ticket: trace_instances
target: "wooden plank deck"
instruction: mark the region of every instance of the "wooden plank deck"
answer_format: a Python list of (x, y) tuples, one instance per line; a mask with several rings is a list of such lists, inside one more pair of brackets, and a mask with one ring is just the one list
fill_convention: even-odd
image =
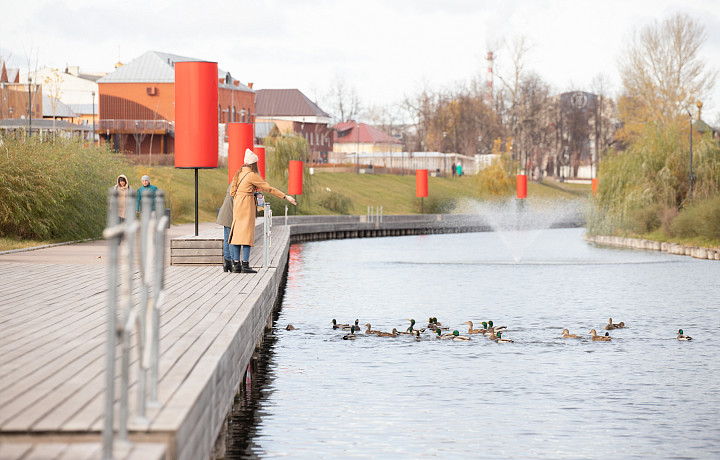
[[(104, 420), (107, 268), (104, 264), (71, 263), (21, 263), (6, 261), (0, 254), (0, 458), (97, 458)], [(275, 227), (273, 233), (270, 268), (261, 270), (263, 253), (261, 232), (256, 232), (257, 246), (252, 250), (251, 264), (258, 270), (257, 274), (222, 273), (220, 256), (217, 265), (174, 265), (166, 268), (166, 295), (160, 318), (159, 407), (147, 409), (147, 423), (134, 419), (137, 375), (137, 349), (131, 350), (130, 435), (134, 447), (118, 454), (118, 458), (206, 458), (212, 448), (258, 341), (268, 323), (287, 261), (289, 244), (289, 228)], [(118, 347), (117, 366), (116, 399), (119, 394), (119, 373), (120, 351)], [(222, 227), (209, 231), (211, 241), (222, 234)]]

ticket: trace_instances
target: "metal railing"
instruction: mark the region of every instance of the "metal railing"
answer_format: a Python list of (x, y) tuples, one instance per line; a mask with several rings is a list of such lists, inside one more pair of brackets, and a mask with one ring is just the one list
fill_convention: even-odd
[(100, 119), (98, 125), (98, 130), (101, 131), (107, 130), (127, 132), (128, 133), (137, 132), (141, 133), (151, 131), (165, 131), (170, 133), (174, 133), (174, 122), (163, 120), (143, 120), (121, 119)]
[[(158, 190), (154, 203), (149, 191), (142, 192), (142, 216), (139, 223), (135, 218), (135, 196), (126, 196), (125, 209), (126, 220), (121, 223), (118, 216), (118, 192), (112, 188), (109, 195), (108, 224), (102, 235), (109, 241), (110, 251), (108, 273), (108, 319), (106, 371), (105, 420), (103, 431), (103, 460), (113, 459), (114, 425), (114, 394), (116, 347), (121, 344), (121, 376), (118, 421), (118, 436), (121, 442), (128, 442), (129, 392), (131, 336), (134, 330), (137, 337), (138, 362), (139, 368), (138, 372), (136, 421), (146, 424), (147, 390), (146, 386), (148, 370), (150, 374), (149, 405), (158, 405), (159, 313), (163, 302), (165, 237), (168, 217), (152, 210), (154, 205), (159, 211), (164, 209), (164, 193)], [(139, 264), (140, 298), (136, 308), (133, 297), (134, 265), (136, 254), (136, 237), (139, 231), (140, 242), (137, 253)]]
[(382, 223), (383, 217), (383, 206), (373, 207), (375, 206), (368, 206), (367, 211), (367, 217), (366, 215), (367, 222), (373, 222)]
[(263, 222), (264, 236), (264, 247), (263, 268), (265, 269), (269, 268), (269, 249), (271, 246), (271, 239), (272, 217), (272, 211), (270, 205), (266, 202), (264, 205), (264, 218)]

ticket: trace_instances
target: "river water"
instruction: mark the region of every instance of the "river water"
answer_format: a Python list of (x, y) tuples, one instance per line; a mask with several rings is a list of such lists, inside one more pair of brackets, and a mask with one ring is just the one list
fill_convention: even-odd
[[(273, 332), (266, 341), (260, 368), (250, 391), (234, 408), (227, 458), (569, 458), (720, 458), (720, 349), (717, 340), (720, 317), (720, 263), (662, 253), (592, 246), (582, 239), (583, 229), (555, 229), (538, 231), (475, 233), (326, 241), (292, 245), (286, 290)], [(356, 340), (342, 340), (343, 332), (331, 329), (331, 321), (369, 323), (378, 330), (407, 329), (411, 318), (424, 328), (430, 316), (466, 335), (468, 319), (476, 328), (489, 319), (509, 329), (502, 335), (515, 343), (497, 344), (478, 334), (466, 343), (435, 339), (427, 330), (419, 340), (409, 337), (385, 338), (359, 334)], [(627, 327), (610, 331), (611, 342), (593, 342), (588, 334), (593, 327), (602, 335), (610, 317)], [(690, 343), (675, 340), (679, 328), (694, 338)], [(564, 327), (582, 338), (561, 339)]]

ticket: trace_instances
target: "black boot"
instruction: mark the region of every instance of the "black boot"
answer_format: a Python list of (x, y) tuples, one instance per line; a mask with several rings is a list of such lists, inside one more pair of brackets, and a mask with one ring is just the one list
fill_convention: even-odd
[(228, 259), (223, 258), (223, 272), (231, 272), (232, 270), (232, 261)]
[(242, 261), (242, 273), (256, 273), (258, 272), (254, 270), (249, 266), (249, 262), (247, 261)]
[(233, 261), (232, 264), (232, 273), (242, 273), (242, 265), (240, 261)]

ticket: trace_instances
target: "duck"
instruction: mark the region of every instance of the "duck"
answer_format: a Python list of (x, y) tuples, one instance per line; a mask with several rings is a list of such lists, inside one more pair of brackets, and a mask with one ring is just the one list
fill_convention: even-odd
[(371, 329), (371, 325), (370, 323), (366, 323), (365, 325), (367, 329), (366, 328), (365, 334), (376, 334), (380, 332), (380, 331)]
[(589, 334), (593, 336), (592, 339), (594, 341), (610, 341), (612, 337), (609, 337), (609, 334), (605, 336), (597, 336), (596, 330), (592, 329)]
[(443, 339), (450, 339), (454, 338), (454, 332), (452, 333), (444, 333), (444, 335), (440, 329), (436, 329), (436, 338)]
[(455, 341), (470, 341), (471, 339), (470, 337), (464, 336), (459, 335), (459, 331), (455, 330), (454, 332), (453, 330), (453, 335), (452, 340)]
[(677, 340), (684, 341), (688, 341), (692, 340), (692, 337), (685, 335), (682, 329), (679, 329), (677, 333)]
[(396, 328), (393, 328), (392, 332), (386, 332), (378, 331), (376, 335), (379, 337), (397, 337), (398, 333), (398, 332)]
[(351, 325), (349, 324), (338, 324), (336, 320), (337, 319), (332, 319), (332, 324), (333, 329), (340, 329), (348, 327), (347, 328), (349, 329)]
[(429, 320), (427, 328), (431, 330), (431, 331), (442, 330), (449, 330), (449, 328), (447, 327), (443, 327), (441, 323), (438, 322), (436, 317), (430, 317)]
[(489, 340), (493, 341), (497, 341), (498, 337), (493, 329), (489, 329), (488, 327), (488, 333), (483, 334), (487, 336)]
[(570, 334), (568, 329), (564, 329), (562, 332), (563, 336), (561, 337), (566, 338), (578, 338), (578, 336), (574, 334)]
[(297, 329), (291, 324), (288, 324), (285, 329), (289, 331)]
[(480, 334), (484, 332), (484, 329), (473, 329), (473, 325), (472, 321), (467, 321), (463, 324), (468, 324), (469, 326), (467, 334)]
[(514, 343), (514, 341), (510, 339), (502, 338), (502, 332), (498, 332), (497, 334), (497, 338), (495, 341), (498, 343)]
[(488, 328), (493, 329), (496, 333), (499, 332), (503, 332), (507, 330), (507, 327), (505, 326), (494, 326), (494, 325), (493, 321), (490, 320), (486, 323), (488, 323)]
[[(408, 320), (411, 321), (411, 324), (407, 330), (409, 332), (412, 334), (416, 331), (415, 326), (415, 320), (413, 319)], [(416, 330), (419, 331), (421, 333), (425, 331), (425, 328), (421, 329)]]
[(612, 318), (609, 318), (609, 323), (605, 327), (606, 330), (611, 330), (620, 328), (624, 328), (624, 322), (618, 323), (616, 324), (612, 322)]
[(347, 334), (341, 338), (344, 340), (355, 340), (356, 338), (355, 331), (355, 327), (354, 325), (350, 327), (350, 334)]

